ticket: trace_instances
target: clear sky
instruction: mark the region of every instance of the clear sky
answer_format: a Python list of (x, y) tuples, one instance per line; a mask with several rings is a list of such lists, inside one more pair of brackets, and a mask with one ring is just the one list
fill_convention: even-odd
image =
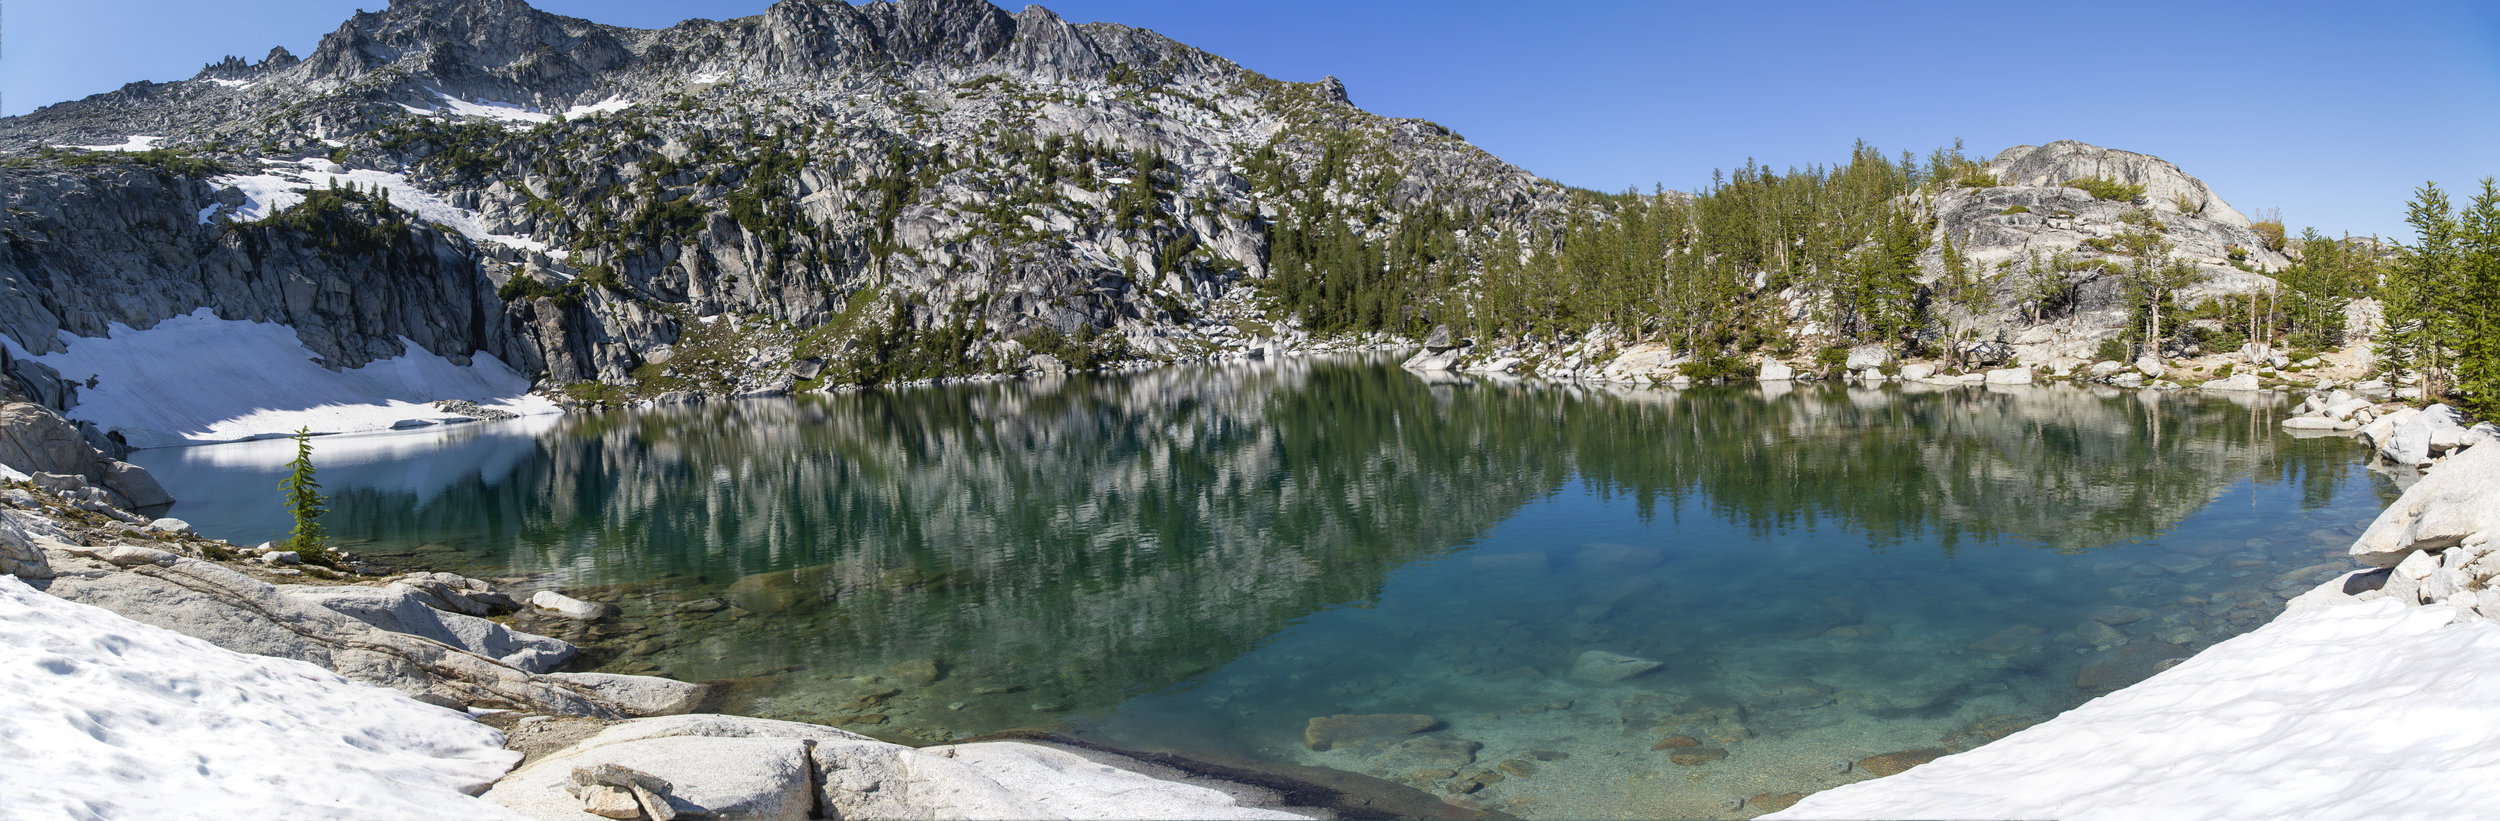
[[(2313, 2), (1883, 3), (1849, 2), (1437, 2), (1062, 0), (1048, 5), (1068, 19), (1145, 26), (1284, 80), (1340, 76), (1356, 104), (1386, 115), (1434, 119), (1512, 163), (1565, 183), (1604, 190), (1702, 187), (1713, 171), (1754, 158), (1776, 167), (1842, 160), (1855, 139), (1923, 154), (1958, 137), (1976, 154), (2066, 138), (2163, 156), (2205, 180), (2241, 211), (2279, 207), (2289, 226), (2398, 236), (2412, 188), (2432, 179), (2456, 193), (2500, 169), (2500, 4), (2459, 0), (2362, 4)], [(255, 0), (239, 3), (156, 0), (9, 0), (0, 6), (0, 109), (11, 115), (142, 79), (175, 80), (228, 53), (257, 58), (275, 44), (303, 55), (361, 5), (357, 0)], [(534, 0), (540, 8), (622, 26), (661, 27), (689, 17), (735, 17), (762, 11), (762, 0)]]

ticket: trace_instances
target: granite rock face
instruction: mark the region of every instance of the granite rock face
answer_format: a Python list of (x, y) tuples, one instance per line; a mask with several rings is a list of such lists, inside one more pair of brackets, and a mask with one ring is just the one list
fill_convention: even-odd
[[(0, 261), (0, 331), (39, 356), (120, 325), (138, 329), (206, 307), (223, 319), (283, 323), (330, 368), (351, 368), (418, 348), (462, 363), (482, 352), (546, 383), (629, 382), (669, 367), (699, 318), (756, 316), (805, 330), (835, 324), (854, 332), (758, 349), (769, 356), (691, 389), (726, 396), (788, 389), (795, 362), (833, 363), (827, 379), (858, 379), (839, 363), (893, 335), (977, 329), (965, 355), (978, 362), (1027, 362), (1021, 340), (1046, 332), (1111, 340), (1137, 356), (1200, 356), (1255, 344), (1233, 321), (1258, 318), (1242, 285), (1267, 273), (1267, 225), (1290, 216), (1289, 202), (1333, 201), (1379, 210), (1462, 208), (1501, 229), (1559, 225), (1571, 207), (1562, 187), (1503, 163), (1432, 123), (1376, 116), (1351, 105), (1340, 82), (1282, 83), (1146, 30), (1102, 23), (1072, 24), (1037, 6), (1012, 13), (978, 0), (899, 0), (858, 5), (786, 0), (753, 17), (641, 31), (546, 13), (515, 0), (413, 0), (351, 17), (302, 60), (279, 50), (258, 63), (230, 57), (181, 82), (142, 84), (0, 120), (0, 154), (30, 159), (0, 171), (0, 230), (21, 238)], [(217, 168), (95, 153), (75, 164), (43, 158), (38, 147), (116, 145), (139, 135), (216, 160)], [(366, 192), (320, 208), (272, 201), (273, 190), (342, 180)], [(29, 398), (76, 412), (66, 384), (28, 369)], [(1328, 154), (1339, 132), (1362, 134), (1370, 150)], [(1356, 180), (1394, 180), (1377, 192)]]

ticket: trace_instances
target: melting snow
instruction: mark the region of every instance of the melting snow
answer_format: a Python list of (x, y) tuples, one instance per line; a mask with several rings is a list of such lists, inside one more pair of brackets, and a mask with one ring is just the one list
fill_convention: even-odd
[(527, 237), (489, 233), (478, 214), (452, 205), (408, 181), (403, 174), (365, 169), (349, 169), (336, 172), (322, 170), (332, 164), (322, 158), (309, 158), (292, 163), (272, 162), (268, 173), (215, 177), (213, 183), (242, 189), (248, 199), (244, 205), (226, 212), (221, 205), (201, 210), (200, 223), (207, 224), (222, 212), (237, 221), (256, 221), (302, 203), (308, 190), (336, 185), (369, 189), (381, 185), (393, 206), (411, 212), (424, 221), (448, 227), (478, 242), (492, 242), (528, 251), (547, 252), (547, 244)]
[(91, 151), (130, 152), (153, 150), (155, 144), (165, 138), (159, 136), (136, 135), (131, 137), (124, 143), (116, 145), (65, 146), (69, 148)]
[(217, 818), (518, 819), (512, 813), (466, 794), (503, 775), (521, 755), (502, 749), (500, 733), (456, 712), (420, 703), (393, 691), (357, 683), (305, 662), (236, 653), (107, 611), (38, 593), (14, 577), (0, 575), (0, 694), (9, 694), (0, 715), (0, 760), (7, 761), (7, 817), (106, 819)]
[(2209, 648), (2173, 669), (1971, 752), (1949, 756), (1899, 775), (1838, 787), (1763, 818), (2029, 818), (2098, 819), (2463, 818), (2490, 816), (2489, 786), (2500, 779), (2500, 624), (2478, 619), (2451, 624), (2452, 609), (2381, 600), (2287, 614), (2257, 630)]
[(241, 89), (248, 88), (256, 84), (252, 82), (220, 78), (210, 78), (210, 82), (224, 87)]
[(134, 447), (182, 446), (281, 435), (305, 426), (318, 433), (374, 432), (407, 423), (454, 423), (470, 419), (431, 408), (434, 400), (459, 399), (522, 415), (559, 413), (555, 403), (529, 393), (531, 380), (485, 352), (472, 354), (473, 365), (461, 366), (403, 339), (404, 355), (337, 372), (321, 366), (289, 326), (221, 319), (205, 308), (140, 331), (115, 322), (105, 339), (60, 335), (67, 350), (34, 358), (12, 340), (1, 339), (14, 355), (32, 358), (76, 381), (94, 377), (98, 386), (81, 389), (69, 415), (124, 434)]

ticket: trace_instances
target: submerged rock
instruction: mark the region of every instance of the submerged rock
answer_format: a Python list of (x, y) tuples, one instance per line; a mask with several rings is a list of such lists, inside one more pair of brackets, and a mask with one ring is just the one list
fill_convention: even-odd
[(1583, 653), (1577, 658), (1570, 676), (1603, 684), (1610, 684), (1650, 672), (1664, 666), (1661, 662), (1600, 650), (1591, 650)]
[(1671, 763), (1684, 766), (1694, 766), (1724, 759), (1729, 755), (1728, 750), (1723, 747), (1707, 746), (1674, 749), (1669, 756)]
[(531, 596), (530, 603), (534, 606), (565, 618), (581, 621), (598, 621), (614, 615), (614, 608), (609, 605), (582, 601), (553, 591), (539, 591)]
[(1311, 750), (1326, 751), (1342, 747), (1358, 747), (1381, 746), (1406, 737), (1430, 731), (1441, 726), (1440, 721), (1433, 716), (1414, 714), (1343, 714), (1311, 718), (1306, 726), (1305, 741)]
[(1942, 747), (1929, 747), (1879, 754), (1858, 760), (1855, 764), (1856, 769), (1878, 777), (1894, 775), (1919, 765), (1927, 763), (1948, 753)]

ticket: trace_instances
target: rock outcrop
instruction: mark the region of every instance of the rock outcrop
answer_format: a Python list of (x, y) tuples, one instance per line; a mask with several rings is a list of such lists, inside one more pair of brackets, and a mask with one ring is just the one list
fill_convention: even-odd
[(109, 457), (95, 448), (78, 428), (46, 407), (25, 401), (0, 406), (0, 464), (29, 473), (46, 473), (78, 477), (82, 482), (109, 490), (118, 508), (141, 509), (168, 505), (174, 500), (145, 469)]
[(663, 801), (679, 815), (770, 819), (837, 818), (1123, 818), (1284, 819), (1314, 817), (1312, 811), (1295, 812), (1276, 791), (1200, 777), (1102, 751), (1018, 742), (965, 743), (914, 750), (829, 727), (731, 716), (691, 715), (624, 722), (517, 770), (484, 794), (486, 799), (535, 819), (577, 819), (591, 801), (616, 802), (615, 795), (587, 787), (629, 780), (651, 794), (632, 803)]
[(427, 638), (469, 653), (489, 658), (529, 673), (550, 673), (578, 654), (578, 648), (562, 640), (510, 630), (505, 625), (483, 618), (437, 609), (406, 590), (389, 587), (340, 586), (292, 586), (283, 589), (289, 596), (339, 613), (390, 632)]
[(55, 577), (44, 589), (49, 594), (113, 611), (131, 619), (186, 634), (234, 651), (307, 661), (354, 679), (446, 703), (623, 718), (629, 711), (587, 689), (532, 674), (433, 640), (384, 630), (287, 593), (277, 587), (206, 560), (179, 557), (169, 565), (145, 564), (124, 568), (102, 561), (54, 552), (51, 563)]

